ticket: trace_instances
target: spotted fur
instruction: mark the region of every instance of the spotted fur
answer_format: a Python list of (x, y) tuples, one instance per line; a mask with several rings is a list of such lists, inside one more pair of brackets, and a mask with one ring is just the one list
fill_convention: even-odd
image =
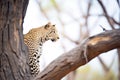
[(35, 76), (40, 72), (39, 59), (42, 51), (42, 47), (43, 43), (49, 40), (53, 41), (53, 42), (59, 39), (59, 37), (57, 33), (57, 31), (55, 27), (55, 25), (53, 25), (50, 23), (47, 24), (41, 27), (31, 29), (28, 33), (24, 35), (24, 41), (27, 46), (28, 46), (29, 52), (29, 65), (31, 70), (31, 74), (34, 76)]

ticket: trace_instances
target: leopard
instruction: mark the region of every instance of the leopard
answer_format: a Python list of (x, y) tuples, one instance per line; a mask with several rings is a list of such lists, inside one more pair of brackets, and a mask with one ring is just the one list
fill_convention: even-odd
[(52, 25), (51, 22), (48, 22), (48, 23), (42, 26), (36, 28), (32, 28), (27, 34), (24, 34), (24, 42), (27, 47), (28, 47), (29, 55), (28, 54), (29, 60), (29, 64), (31, 73), (34, 77), (37, 76), (40, 71), (40, 67), (39, 62), (41, 61), (39, 61), (41, 53), (42, 53), (42, 49), (43, 45), (46, 41), (51, 40), (52, 42), (56, 42), (59, 38), (58, 32), (55, 25)]

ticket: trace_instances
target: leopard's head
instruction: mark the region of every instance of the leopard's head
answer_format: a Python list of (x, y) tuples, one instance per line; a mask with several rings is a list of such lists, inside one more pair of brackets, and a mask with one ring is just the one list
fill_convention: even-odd
[(55, 25), (52, 25), (50, 22), (44, 26), (44, 30), (45, 28), (47, 33), (46, 37), (47, 39), (53, 41), (53, 42), (58, 40), (59, 38), (58, 32), (57, 31)]

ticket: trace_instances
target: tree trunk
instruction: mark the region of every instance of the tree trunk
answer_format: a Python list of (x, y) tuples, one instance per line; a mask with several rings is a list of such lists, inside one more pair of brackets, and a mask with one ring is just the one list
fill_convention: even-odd
[(28, 59), (27, 56), (28, 54), (27, 49), (24, 44), (23, 40), (22, 29), (23, 17), (24, 19), (26, 9), (28, 4), (28, 0), (0, 0), (0, 80), (30, 80), (31, 78), (30, 72), (29, 68), (27, 64)]
[(118, 80), (120, 80), (120, 48), (117, 49), (118, 55)]

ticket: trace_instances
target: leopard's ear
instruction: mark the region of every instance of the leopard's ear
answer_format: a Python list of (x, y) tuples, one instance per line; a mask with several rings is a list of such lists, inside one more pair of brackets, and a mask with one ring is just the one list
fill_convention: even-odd
[(45, 26), (44, 28), (47, 29), (50, 27), (51, 23), (49, 21)]

